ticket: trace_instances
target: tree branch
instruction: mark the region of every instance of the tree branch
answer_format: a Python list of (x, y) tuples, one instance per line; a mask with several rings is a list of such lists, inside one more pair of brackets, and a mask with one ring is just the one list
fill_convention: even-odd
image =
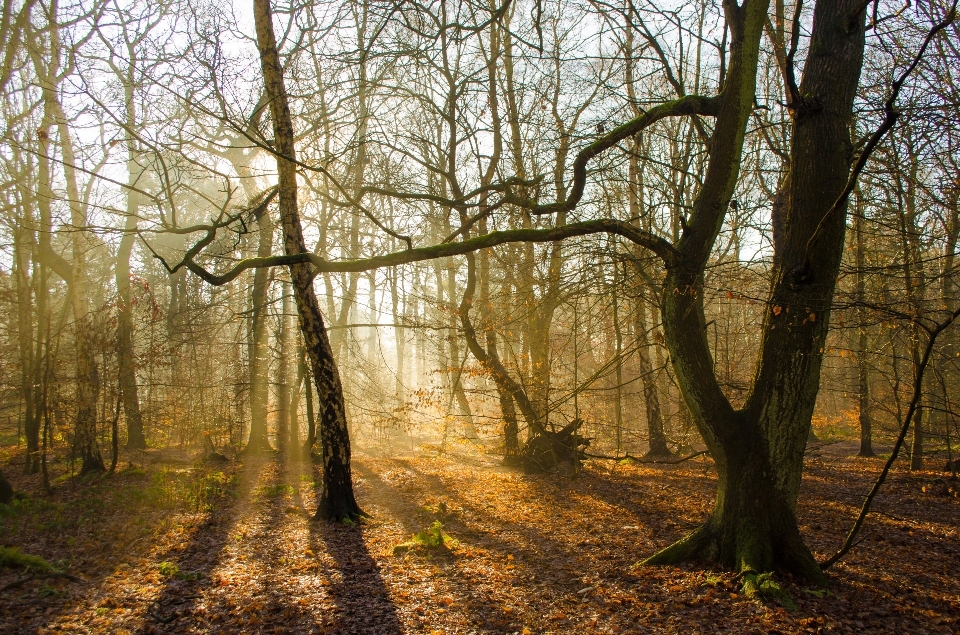
[[(171, 268), (158, 254), (154, 254), (169, 272), (174, 272), (184, 266), (210, 284), (217, 286), (229, 283), (247, 269), (297, 264), (309, 262), (314, 266), (314, 274), (323, 273), (363, 272), (385, 267), (395, 266), (450, 256), (461, 255), (511, 242), (553, 242), (567, 238), (602, 233), (615, 234), (651, 251), (661, 258), (668, 269), (679, 263), (679, 254), (673, 246), (663, 238), (624, 222), (611, 219), (599, 219), (547, 229), (521, 229), (493, 232), (461, 242), (444, 243), (400, 251), (364, 259), (328, 261), (313, 253), (304, 253), (243, 259), (226, 272), (218, 275), (208, 271), (194, 261), (194, 257), (200, 252), (195, 246), (189, 250), (181, 262)], [(198, 244), (207, 245), (211, 239), (209, 235)]]
[(832, 556), (820, 564), (821, 569), (825, 570), (837, 562), (850, 551), (855, 544), (855, 540), (865, 521), (873, 501), (877, 495), (900, 451), (904, 442), (911, 423), (919, 407), (923, 394), (923, 377), (938, 336), (960, 317), (960, 309), (956, 309), (943, 323), (938, 324), (936, 328), (929, 331), (929, 338), (919, 363), (914, 381), (913, 394), (894, 446), (884, 467), (865, 499), (857, 518), (840, 549)]
[(890, 95), (884, 105), (885, 116), (879, 127), (869, 138), (859, 156), (844, 188), (832, 205), (823, 216), (808, 240), (798, 279), (804, 279), (808, 271), (814, 242), (832, 215), (845, 208), (850, 194), (856, 186), (860, 175), (870, 157), (885, 135), (895, 124), (901, 113), (896, 109), (895, 104), (904, 83), (919, 63), (933, 38), (954, 21), (957, 12), (958, 0), (954, 1), (946, 16), (929, 30), (920, 48), (911, 63), (892, 84)]
[(659, 120), (673, 116), (696, 115), (716, 115), (720, 103), (718, 98), (688, 95), (655, 107), (601, 137), (578, 153), (573, 166), (573, 180), (567, 198), (563, 201), (542, 205), (511, 194), (506, 194), (506, 202), (530, 209), (530, 214), (541, 215), (573, 210), (583, 197), (586, 184), (587, 173), (586, 166), (589, 161), (621, 141), (635, 135)]

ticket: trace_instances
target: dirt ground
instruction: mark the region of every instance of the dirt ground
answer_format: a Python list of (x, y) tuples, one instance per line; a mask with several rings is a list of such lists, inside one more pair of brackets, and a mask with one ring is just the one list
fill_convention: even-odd
[[(821, 591), (781, 578), (798, 608), (765, 605), (743, 597), (732, 573), (701, 566), (644, 567), (637, 562), (695, 527), (711, 506), (716, 477), (708, 458), (674, 465), (645, 465), (592, 460), (579, 475), (526, 475), (484, 455), (387, 458), (359, 455), (353, 464), (359, 502), (372, 518), (355, 526), (312, 521), (315, 466), (274, 457), (211, 466), (160, 453), (130, 455), (116, 475), (82, 480), (69, 476), (67, 463), (53, 463), (54, 495), (43, 494), (39, 478), (21, 476), (22, 455), (10, 448), (0, 450), (0, 464), (16, 488), (30, 497), (0, 511), (0, 542), (43, 557), (77, 578), (30, 579), (0, 593), (0, 633), (357, 633), (368, 634), (593, 633), (960, 633), (960, 504), (958, 483), (937, 472), (893, 472), (863, 530), (863, 542), (829, 571), (830, 587)], [(841, 442), (809, 455), (799, 510), (803, 534), (818, 557), (825, 558), (838, 548), (883, 461), (853, 458), (854, 446)], [(438, 520), (451, 541), (448, 549), (394, 549)], [(0, 588), (25, 579), (24, 572), (2, 569)]]

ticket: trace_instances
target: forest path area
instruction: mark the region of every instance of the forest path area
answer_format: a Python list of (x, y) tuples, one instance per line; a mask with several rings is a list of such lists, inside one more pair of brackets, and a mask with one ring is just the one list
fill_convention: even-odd
[[(641, 567), (635, 563), (691, 530), (708, 511), (716, 480), (709, 460), (657, 466), (593, 461), (577, 476), (527, 475), (494, 465), (485, 457), (355, 458), (354, 471), (360, 504), (372, 518), (354, 526), (312, 521), (315, 467), (274, 457), (217, 465), (183, 462), (130, 464), (115, 475), (82, 481), (61, 476), (52, 497), (41, 495), (34, 478), (15, 474), (9, 462), (21, 456), (3, 453), (4, 471), (29, 498), (5, 509), (0, 519), (2, 542), (48, 559), (80, 579), (31, 580), (0, 593), (0, 633), (463, 633), (960, 633), (960, 549), (958, 484), (933, 472), (894, 472), (866, 525), (862, 543), (830, 572), (831, 586), (825, 592), (782, 580), (798, 609), (766, 606), (743, 597), (731, 573), (695, 567)], [(820, 559), (837, 549), (854, 518), (862, 496), (881, 468), (881, 461), (852, 458), (849, 444), (836, 444), (809, 454), (799, 514), (805, 537)], [(395, 548), (437, 521), (450, 539), (448, 548)], [(22, 573), (0, 568), (0, 588), (23, 578)]]

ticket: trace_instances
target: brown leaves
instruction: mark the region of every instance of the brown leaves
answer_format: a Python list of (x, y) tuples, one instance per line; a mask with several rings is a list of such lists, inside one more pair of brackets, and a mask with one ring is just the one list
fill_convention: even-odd
[[(353, 527), (309, 522), (298, 514), (285, 513), (285, 498), (256, 496), (258, 490), (299, 480), (274, 463), (237, 475), (244, 484), (237, 496), (219, 498), (207, 513), (173, 512), (135, 548), (87, 540), (83, 548), (101, 560), (119, 556), (132, 565), (107, 567), (74, 596), (37, 598), (53, 611), (41, 625), (95, 633), (132, 632), (367, 632), (466, 633), (470, 630), (513, 633), (636, 632), (714, 632), (802, 633), (833, 629), (842, 632), (893, 632), (893, 614), (930, 633), (955, 632), (960, 583), (941, 566), (960, 557), (955, 538), (960, 512), (955, 493), (941, 494), (936, 478), (903, 475), (884, 496), (885, 516), (869, 519), (871, 536), (835, 569), (830, 595), (812, 595), (788, 579), (780, 580), (801, 607), (797, 614), (758, 604), (742, 596), (734, 574), (700, 565), (678, 568), (636, 566), (642, 557), (688, 533), (710, 510), (716, 480), (709, 462), (664, 466), (589, 463), (580, 477), (530, 476), (507, 470), (485, 457), (470, 457), (471, 464), (440, 458), (358, 460), (358, 497), (375, 520)], [(834, 549), (850, 525), (849, 494), (869, 485), (877, 468), (873, 461), (847, 458), (853, 451), (839, 444), (826, 447), (817, 462), (809, 462), (799, 512), (805, 537), (818, 554)], [(445, 553), (426, 550), (393, 558), (392, 547), (442, 516), (443, 528), (461, 544)], [(0, 596), (0, 610), (31, 629), (42, 623), (19, 598)], [(203, 572), (203, 578), (189, 579), (157, 574), (160, 562), (176, 563), (181, 571)], [(14, 539), (41, 545), (51, 539), (36, 526)], [(90, 531), (102, 534), (118, 518), (107, 508)], [(312, 487), (302, 482), (295, 491), (305, 509), (313, 509)], [(30, 549), (55, 560), (66, 552), (54, 550)], [(902, 594), (922, 583), (924, 594)]]

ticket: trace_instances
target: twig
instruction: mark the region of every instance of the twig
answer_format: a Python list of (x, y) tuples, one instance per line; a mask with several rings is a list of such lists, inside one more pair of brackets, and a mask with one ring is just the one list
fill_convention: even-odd
[(955, 0), (943, 20), (937, 23), (929, 30), (913, 60), (894, 82), (891, 87), (891, 92), (884, 104), (884, 119), (869, 139), (860, 154), (849, 176), (847, 183), (837, 198), (821, 219), (808, 240), (805, 251), (804, 260), (800, 267), (800, 274), (806, 274), (809, 269), (814, 242), (826, 225), (827, 220), (835, 213), (845, 208), (847, 201), (870, 157), (885, 135), (896, 123), (901, 113), (896, 109), (895, 105), (903, 85), (919, 63), (933, 38), (955, 20), (959, 0)]
[(923, 377), (938, 336), (960, 316), (960, 309), (957, 309), (942, 323), (932, 330), (928, 330), (929, 338), (922, 357), (916, 370), (912, 397), (898, 436), (889, 458), (862, 505), (859, 515), (840, 549), (832, 556), (821, 564), (821, 569), (825, 570), (837, 562), (851, 550), (855, 543), (856, 536), (860, 531), (874, 499), (878, 493), (899, 453), (904, 441), (923, 394)]

